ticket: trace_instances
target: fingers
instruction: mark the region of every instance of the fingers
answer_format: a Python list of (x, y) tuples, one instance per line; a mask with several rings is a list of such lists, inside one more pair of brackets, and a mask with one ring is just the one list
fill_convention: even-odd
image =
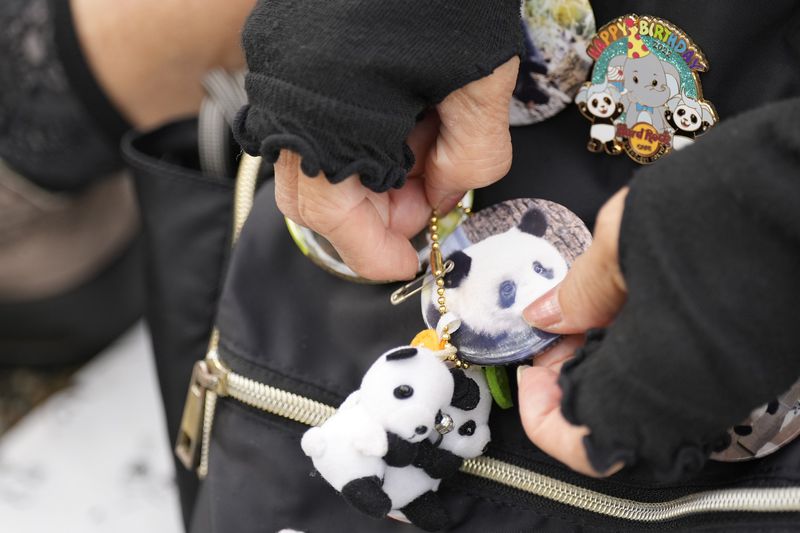
[(400, 189), (392, 189), (388, 193), (390, 203), (389, 210), (389, 228), (410, 240), (426, 227), (431, 211), (426, 199), (424, 189), (424, 179), (420, 177), (407, 178), (406, 184)]
[(453, 92), (438, 107), (438, 113), (431, 113), (420, 122), (407, 140), (418, 161), (410, 173), (407, 185), (400, 190), (377, 194), (366, 189), (355, 176), (333, 186), (321, 175), (312, 178), (302, 174), (299, 156), (283, 149), (275, 169), (277, 205), (287, 217), (325, 236), (337, 250), (345, 262), (359, 275), (376, 280), (410, 279), (418, 270), (418, 257), (408, 239), (423, 228), (429, 215), (429, 204), (444, 212), (453, 208), (467, 190), (491, 184), (506, 174), (511, 163), (511, 147), (508, 123), (508, 108), (515, 83), (519, 60), (515, 57), (484, 78)]
[(590, 431), (584, 426), (573, 426), (561, 414), (560, 405), (562, 393), (557, 381), (558, 374), (550, 369), (542, 367), (530, 367), (520, 366), (518, 370), (518, 387), (519, 393), (518, 402), (522, 424), (529, 439), (544, 452), (580, 473), (594, 477), (608, 475), (622, 468), (621, 464), (615, 465), (606, 473), (599, 473), (589, 463), (583, 443), (583, 439)]
[(588, 475), (598, 476), (589, 463), (582, 442), (583, 437), (588, 433), (588, 428), (570, 425), (560, 414), (561, 390), (557, 383), (557, 373), (549, 369), (541, 367), (519, 367), (518, 374), (519, 385), (518, 402), (522, 424), (529, 439), (541, 450), (575, 470)]
[[(575, 261), (567, 276), (560, 285), (531, 304), (523, 313), (527, 321), (536, 327), (563, 334), (584, 332), (588, 329), (608, 324), (624, 304), (626, 291), (618, 262), (618, 237), (627, 189), (623, 189), (610, 199), (599, 214), (595, 230), (595, 240), (586, 253)], [(589, 462), (583, 442), (584, 437), (590, 433), (588, 427), (572, 425), (563, 417), (560, 406), (562, 394), (558, 381), (558, 373), (563, 365), (583, 342), (582, 335), (571, 335), (547, 352), (536, 358), (532, 367), (519, 367), (517, 376), (518, 382), (520, 417), (528, 438), (543, 451), (578, 472), (594, 477), (611, 475), (623, 467), (622, 463), (615, 464), (607, 472), (597, 472)]]
[(452, 208), (468, 189), (486, 186), (502, 178), (510, 169), (512, 154), (508, 117), (510, 100), (516, 81), (519, 59), (514, 57), (486, 77), (472, 82), (448, 95), (437, 107), (440, 120), (439, 135), (431, 148), (425, 163), (426, 191), (429, 204), (444, 213)]
[(440, 122), (438, 114), (435, 109), (430, 109), (425, 115), (414, 127), (405, 141), (415, 156), (415, 163), (408, 175), (409, 178), (423, 175), (427, 158), (431, 148), (434, 144), (435, 140), (438, 135)]
[(550, 332), (566, 334), (584, 332), (589, 329), (608, 325), (620, 310), (626, 299), (626, 287), (619, 267), (618, 256), (619, 230), (627, 188), (617, 193), (604, 205), (598, 216), (595, 232), (595, 240), (586, 252), (576, 259), (564, 280), (556, 287), (532, 303), (523, 312), (525, 319), (533, 326)]
[(407, 238), (391, 228), (391, 204), (389, 195), (373, 193), (362, 185), (356, 175), (334, 185), (321, 174), (314, 178), (302, 176), (298, 179), (298, 210), (304, 225), (326, 237), (335, 248), (345, 263), (359, 275), (369, 279), (378, 280), (406, 279), (414, 276), (419, 267), (417, 255)]
[(286, 150), (281, 150), (280, 155), (274, 166), (275, 192), (275, 196), (276, 204), (281, 212), (287, 217), (298, 224), (305, 225), (299, 212), (297, 196), (298, 198), (297, 183), (301, 173), (300, 166), (300, 156), (293, 152)]
[(383, 225), (378, 213), (368, 200), (364, 200), (341, 223), (325, 235), (339, 253), (345, 263), (359, 275), (367, 279), (384, 281), (393, 280), (403, 280), (413, 278), (419, 269), (419, 261), (416, 251), (405, 236), (389, 230)]
[(388, 280), (409, 279), (415, 275), (419, 267), (418, 255), (408, 239), (425, 226), (430, 211), (425, 197), (423, 183), (418, 179), (410, 180), (407, 187), (387, 193), (374, 193), (363, 186), (356, 175), (338, 184), (330, 184), (322, 173), (314, 177), (303, 175), (298, 155), (283, 149), (275, 168), (276, 187), (275, 191), (277, 206), (289, 218), (319, 233), (328, 239), (348, 266), (361, 276), (373, 280)]

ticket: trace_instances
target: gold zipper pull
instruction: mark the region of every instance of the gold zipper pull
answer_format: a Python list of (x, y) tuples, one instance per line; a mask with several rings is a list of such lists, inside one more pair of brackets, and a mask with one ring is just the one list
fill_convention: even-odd
[(226, 371), (217, 358), (195, 362), (183, 412), (178, 436), (176, 441), (175, 452), (182, 464), (189, 470), (194, 470), (198, 465), (204, 429), (204, 420), (208, 393), (224, 394)]

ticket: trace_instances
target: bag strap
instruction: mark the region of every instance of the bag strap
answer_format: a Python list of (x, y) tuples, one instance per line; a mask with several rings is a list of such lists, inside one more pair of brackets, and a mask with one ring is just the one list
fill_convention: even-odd
[(205, 175), (226, 176), (230, 171), (228, 165), (230, 158), (230, 130), (238, 112), (247, 102), (247, 97), (244, 87), (244, 71), (231, 74), (222, 69), (214, 69), (208, 73), (201, 82), (208, 96), (202, 101), (198, 118), (198, 146), (201, 170)]

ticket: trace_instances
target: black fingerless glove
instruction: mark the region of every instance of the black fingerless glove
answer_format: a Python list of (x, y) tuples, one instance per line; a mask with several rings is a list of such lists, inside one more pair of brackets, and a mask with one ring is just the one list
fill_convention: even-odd
[(620, 237), (620, 262), (629, 291), (627, 304), (604, 336), (592, 335), (583, 351), (562, 369), (563, 413), (571, 423), (587, 425), (591, 431), (585, 442), (590, 461), (601, 472), (619, 460), (637, 464), (665, 479), (677, 478), (685, 472), (699, 469), (714, 448), (725, 443), (725, 429), (742, 421), (752, 409), (781, 395), (800, 377), (800, 348), (798, 344), (800, 277), (800, 107), (800, 98), (775, 105), (770, 105), (719, 125), (692, 146), (640, 171), (632, 183), (623, 218)]
[(251, 105), (241, 110), (234, 128), (236, 137), (246, 152), (274, 163), (283, 147), (301, 154), (303, 173), (315, 177), (321, 169), (334, 184), (357, 172), (365, 186), (378, 192), (401, 186), (415, 159), (405, 140), (420, 114), (454, 90), (487, 75), (522, 50), (519, 0), (408, 0), (401, 2), (381, 2), (373, 0), (261, 0), (244, 26), (243, 43), (250, 72), (245, 83)]

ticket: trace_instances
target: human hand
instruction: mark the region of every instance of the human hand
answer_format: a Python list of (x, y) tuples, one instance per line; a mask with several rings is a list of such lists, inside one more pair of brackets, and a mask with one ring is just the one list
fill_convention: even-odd
[(537, 447), (578, 472), (595, 477), (610, 475), (624, 466), (618, 463), (605, 472), (597, 472), (589, 463), (582, 440), (590, 431), (588, 427), (571, 425), (564, 417), (560, 407), (562, 392), (558, 382), (558, 375), (561, 367), (583, 343), (583, 333), (589, 329), (609, 325), (624, 304), (626, 297), (626, 286), (619, 267), (618, 256), (619, 229), (628, 188), (624, 188), (612, 197), (599, 212), (596, 224), (594, 241), (587, 251), (576, 259), (566, 277), (560, 284), (527, 307), (523, 313), (526, 320), (533, 326), (543, 330), (566, 335), (565, 339), (553, 348), (535, 359), (532, 367), (520, 366), (517, 372), (520, 417), (527, 436)]
[(442, 213), (452, 209), (467, 190), (486, 186), (502, 178), (510, 168), (512, 152), (508, 121), (508, 109), (520, 62), (515, 56), (486, 77), (470, 83), (450, 94), (413, 129), (407, 141), (417, 160), (404, 187), (377, 194), (364, 186), (356, 174), (335, 185), (327, 181), (322, 173), (314, 177), (305, 176), (300, 166), (300, 156), (288, 150), (282, 150), (275, 166), (275, 194), (278, 207), (288, 218), (321, 234), (331, 242), (347, 265), (362, 277), (377, 280), (409, 279), (415, 275), (419, 267), (417, 254), (409, 240), (425, 227), (433, 206)]

